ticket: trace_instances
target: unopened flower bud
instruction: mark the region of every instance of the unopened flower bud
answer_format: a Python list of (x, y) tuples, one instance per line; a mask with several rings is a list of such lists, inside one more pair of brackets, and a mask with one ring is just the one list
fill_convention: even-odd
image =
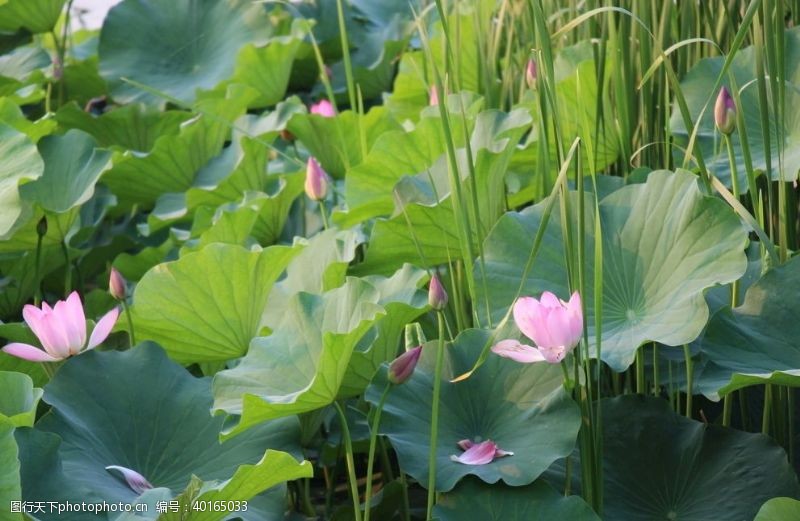
[(429, 89), (429, 106), (437, 106), (439, 103), (438, 91), (435, 85), (432, 85)]
[(734, 101), (727, 88), (723, 86), (720, 91), (716, 101), (714, 111), (715, 123), (720, 132), (724, 134), (729, 135), (733, 132), (736, 127), (736, 107)]
[(116, 268), (111, 267), (111, 270), (109, 280), (109, 292), (113, 298), (120, 300), (124, 300), (127, 294), (126, 281)]
[(305, 192), (310, 199), (317, 201), (323, 200), (327, 196), (328, 183), (328, 179), (327, 175), (317, 161), (313, 157), (309, 157), (307, 164), (305, 184)]
[(439, 280), (438, 276), (434, 274), (430, 281), (429, 287), (428, 298), (429, 305), (435, 310), (439, 311), (444, 309), (448, 302), (448, 296), (443, 286)]
[(526, 83), (530, 89), (536, 89), (537, 85), (537, 81), (538, 71), (536, 61), (532, 58), (527, 61), (525, 75)]
[(48, 224), (46, 216), (43, 216), (37, 224), (36, 230), (38, 237), (43, 237), (47, 234), (48, 228)]
[(335, 110), (331, 102), (327, 100), (323, 99), (316, 103), (311, 105), (310, 109), (310, 113), (318, 115), (325, 117), (335, 117)]
[(399, 356), (390, 364), (388, 372), (388, 380), (393, 384), (398, 385), (403, 383), (411, 377), (420, 358), (422, 350), (422, 346), (417, 346), (407, 351)]

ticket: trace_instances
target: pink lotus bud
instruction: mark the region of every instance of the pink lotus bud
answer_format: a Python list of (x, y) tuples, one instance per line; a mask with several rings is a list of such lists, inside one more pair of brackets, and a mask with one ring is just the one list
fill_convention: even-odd
[(317, 103), (310, 106), (310, 113), (319, 115), (325, 117), (335, 117), (335, 110), (331, 102), (327, 100), (323, 99)]
[(536, 61), (532, 58), (527, 61), (525, 76), (526, 82), (530, 89), (536, 89), (537, 83), (538, 71)]
[(399, 356), (390, 364), (388, 372), (388, 379), (392, 384), (399, 385), (408, 380), (412, 375), (421, 355), (422, 346), (417, 346), (407, 351)]
[(723, 86), (718, 95), (715, 105), (714, 114), (716, 126), (723, 134), (730, 135), (734, 130), (736, 126), (736, 117), (737, 113), (734, 101), (727, 88)]
[(327, 196), (328, 182), (328, 177), (317, 161), (313, 157), (309, 157), (307, 164), (305, 184), (305, 192), (310, 199), (317, 201), (323, 200)]
[(448, 302), (448, 296), (443, 286), (439, 280), (438, 276), (434, 274), (430, 281), (429, 286), (428, 301), (430, 306), (435, 310), (439, 311), (444, 309)]
[(429, 106), (437, 106), (439, 103), (438, 91), (435, 85), (432, 85), (429, 89)]
[(111, 296), (118, 300), (124, 300), (126, 297), (126, 281), (116, 268), (112, 267), (109, 279), (109, 292)]

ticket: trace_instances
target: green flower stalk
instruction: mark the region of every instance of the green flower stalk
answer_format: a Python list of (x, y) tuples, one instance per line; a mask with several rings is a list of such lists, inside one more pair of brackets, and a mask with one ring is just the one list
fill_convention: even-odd
[(436, 475), (436, 462), (438, 435), (438, 421), (440, 401), (442, 372), (444, 353), (444, 339), (445, 327), (443, 310), (447, 303), (448, 298), (446, 292), (434, 273), (429, 286), (428, 302), (433, 309), (437, 310), (438, 326), (438, 340), (433, 388), (429, 462), (429, 471), (427, 505), (427, 514), (426, 519), (431, 520), (433, 508), (435, 501)]

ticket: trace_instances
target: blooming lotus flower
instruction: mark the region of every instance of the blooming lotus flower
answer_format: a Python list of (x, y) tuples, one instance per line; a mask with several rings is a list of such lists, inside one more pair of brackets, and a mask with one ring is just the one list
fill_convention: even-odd
[(390, 364), (388, 372), (388, 380), (393, 384), (398, 385), (403, 383), (409, 379), (412, 375), (421, 355), (422, 350), (422, 346), (417, 346), (407, 351), (399, 356)]
[(513, 308), (514, 319), (521, 332), (535, 343), (537, 347), (526, 345), (514, 340), (502, 340), (492, 347), (492, 351), (501, 356), (523, 363), (532, 363), (544, 361), (551, 363), (559, 363), (578, 344), (583, 333), (583, 316), (580, 296), (576, 291), (567, 303), (559, 299), (552, 293), (544, 292), (539, 301), (531, 297), (525, 297), (518, 299)]
[(532, 58), (527, 61), (525, 76), (526, 82), (529, 88), (535, 89), (537, 85), (537, 78), (538, 72), (537, 65), (534, 59)]
[(323, 99), (317, 103), (311, 105), (310, 109), (310, 113), (319, 115), (325, 117), (335, 117), (335, 110), (331, 102), (327, 100)]
[(736, 126), (736, 107), (734, 101), (727, 88), (723, 86), (720, 91), (717, 98), (714, 111), (715, 123), (717, 127), (723, 134), (730, 135), (734, 130)]
[(450, 459), (456, 462), (469, 465), (481, 465), (490, 463), (499, 457), (511, 456), (515, 453), (500, 449), (497, 444), (490, 440), (478, 443), (465, 439), (458, 442), (458, 446), (465, 452), (458, 456), (452, 454)]
[(98, 321), (87, 343), (86, 338), (87, 334), (84, 310), (77, 292), (72, 292), (65, 301), (58, 301), (52, 308), (45, 302), (40, 309), (32, 305), (26, 305), (23, 309), (23, 318), (42, 344), (43, 349), (24, 343), (11, 343), (2, 348), (4, 352), (22, 359), (37, 362), (56, 362), (94, 348), (107, 338), (119, 315), (119, 308), (112, 309)]
[(437, 275), (435, 272), (430, 281), (428, 296), (428, 302), (432, 309), (439, 311), (444, 309), (448, 302), (448, 296)]
[(328, 185), (328, 179), (327, 175), (317, 161), (313, 157), (309, 157), (307, 164), (305, 184), (305, 191), (309, 198), (313, 200), (320, 201), (326, 197)]

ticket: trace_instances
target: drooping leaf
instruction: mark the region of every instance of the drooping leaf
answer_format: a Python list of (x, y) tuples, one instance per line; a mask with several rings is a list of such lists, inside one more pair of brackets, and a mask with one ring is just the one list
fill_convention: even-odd
[[(371, 326), (391, 312), (392, 300), (408, 298), (402, 294), (382, 295), (383, 286), (391, 287), (393, 283), (382, 284), (380, 279), (367, 280), (351, 278), (342, 286), (320, 295), (301, 292), (291, 298), (283, 311), (282, 317), (270, 336), (255, 338), (251, 343), (247, 354), (235, 368), (219, 372), (214, 378), (215, 411), (240, 416), (237, 424), (228, 429), (227, 435), (238, 434), (265, 420), (314, 410), (330, 404), (338, 395), (355, 347)], [(400, 272), (397, 277), (407, 279), (407, 273)]]
[[(722, 201), (702, 195), (695, 177), (687, 172), (656, 171), (650, 174), (645, 183), (626, 186), (599, 201), (603, 239), (602, 359), (615, 370), (622, 371), (632, 363), (637, 348), (646, 341), (657, 341), (671, 346), (692, 342), (701, 332), (708, 318), (708, 308), (702, 295), (705, 288), (735, 280), (745, 272), (747, 262), (744, 250), (747, 240), (746, 232), (736, 215)], [(507, 213), (495, 226), (485, 244), (487, 298), (496, 324), (513, 303), (541, 220), (544, 202), (517, 213)], [(569, 295), (563, 248), (562, 227), (554, 211), (544, 236), (542, 244), (525, 281), (520, 296), (537, 296), (547, 289), (565, 298)], [(590, 342), (594, 340), (593, 251), (593, 212), (587, 212), (585, 227), (587, 236), (584, 303)], [(479, 302), (484, 298), (484, 283), (478, 282)], [(481, 282), (481, 272), (476, 265), (475, 279)]]
[(47, 136), (40, 141), (38, 147), (44, 163), (44, 170), (42, 176), (20, 188), (21, 197), (31, 203), (37, 203), (46, 210), (56, 213), (63, 213), (88, 201), (94, 192), (94, 187), (104, 170), (109, 167), (111, 152), (97, 149), (94, 138), (80, 130), (71, 130), (62, 136)]
[(22, 28), (26, 29), (34, 33), (44, 33), (52, 30), (60, 16), (66, 0), (7, 0), (0, 4), (0, 31), (13, 33)]
[(30, 209), (21, 199), (18, 186), (24, 181), (40, 178), (44, 170), (44, 164), (33, 142), (24, 134), (5, 124), (0, 123), (0, 239), (7, 239), (15, 229), (19, 227)]
[(520, 521), (544, 521), (559, 520), (582, 521), (600, 521), (600, 519), (584, 501), (578, 496), (565, 497), (557, 492), (541, 479), (526, 487), (510, 487), (498, 484), (490, 486), (474, 478), (466, 478), (451, 492), (442, 495), (434, 508), (434, 515), (441, 521), (458, 521), (469, 519)]
[(697, 380), (696, 389), (712, 399), (717, 399), (743, 387), (767, 383), (771, 383), (795, 387), (800, 386), (800, 346), (797, 341), (800, 327), (796, 319), (797, 297), (800, 290), (800, 259), (794, 258), (783, 265), (773, 268), (749, 288), (741, 305), (733, 309), (728, 306), (717, 312), (711, 319), (703, 336), (698, 342), (703, 356), (707, 361)]
[[(471, 369), (491, 333), (483, 330), (467, 330), (459, 335), (453, 345), (446, 344), (446, 361), (441, 391), (437, 453), (436, 491), (449, 492), (464, 476), (473, 475), (488, 483), (500, 481), (513, 486), (527, 485), (541, 475), (550, 464), (572, 452), (580, 424), (580, 414), (577, 406), (563, 389), (561, 368), (547, 364), (521, 364), (493, 355), (468, 379), (455, 383), (447, 381)], [(380, 432), (388, 437), (397, 453), (402, 470), (421, 483), (427, 484), (433, 376), (438, 341), (425, 343), (422, 357), (411, 378), (403, 384), (390, 389), (381, 420)], [(466, 465), (450, 459), (463, 453), (457, 442), (465, 439), (475, 442), (491, 440), (501, 449), (515, 453), (484, 465)], [(375, 377), (366, 394), (366, 399), (375, 406), (387, 384), (385, 365)]]
[(687, 521), (736, 521), (753, 518), (762, 504), (768, 499), (777, 496), (800, 497), (800, 485), (783, 449), (768, 437), (697, 422), (675, 414), (665, 400), (629, 395), (606, 400), (602, 405), (604, 456), (604, 502), (603, 519), (610, 521), (660, 521), (665, 519)]
[(161, 344), (172, 358), (181, 363), (224, 361), (244, 355), (252, 338), (257, 337), (263, 325), (262, 316), (271, 287), (300, 247), (273, 246), (262, 250), (249, 251), (238, 245), (212, 244), (197, 252), (187, 254), (178, 260), (158, 265), (147, 273), (138, 284), (134, 294), (133, 319), (136, 338), (153, 340)]
[(785, 497), (779, 497), (768, 500), (759, 510), (753, 521), (792, 521), (796, 519), (800, 519), (800, 500)]

